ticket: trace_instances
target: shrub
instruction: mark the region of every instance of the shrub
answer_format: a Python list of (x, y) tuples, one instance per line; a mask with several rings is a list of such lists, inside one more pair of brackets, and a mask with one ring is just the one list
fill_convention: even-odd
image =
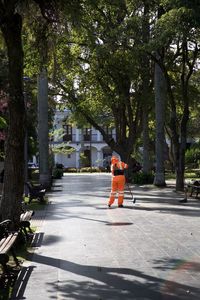
[(199, 144), (194, 144), (196, 145), (191, 146), (191, 148), (186, 151), (185, 156), (185, 163), (188, 164), (193, 164), (193, 167), (197, 167), (200, 159), (200, 149)]
[(64, 172), (71, 173), (76, 173), (77, 171), (77, 169), (76, 168), (72, 168), (68, 167), (69, 168), (64, 168)]
[(137, 173), (132, 175), (132, 179), (133, 183), (138, 184), (153, 184), (154, 179), (154, 175), (153, 173), (149, 173), (139, 172)]
[(107, 168), (99, 166), (98, 169), (99, 167), (99, 172), (108, 172)]
[(63, 170), (62, 169), (54, 168), (52, 174), (53, 178), (56, 179), (61, 179), (63, 175)]
[(39, 181), (39, 170), (38, 169), (36, 170), (31, 170), (31, 176), (29, 178), (34, 181)]
[(98, 167), (91, 167), (93, 168), (89, 167), (84, 167), (80, 169), (80, 172), (93, 172), (91, 173), (97, 172), (101, 172), (101, 169)]
[[(199, 179), (200, 175), (200, 171), (199, 170), (195, 172), (196, 177), (198, 177)], [(194, 176), (193, 175), (193, 177), (194, 177)]]

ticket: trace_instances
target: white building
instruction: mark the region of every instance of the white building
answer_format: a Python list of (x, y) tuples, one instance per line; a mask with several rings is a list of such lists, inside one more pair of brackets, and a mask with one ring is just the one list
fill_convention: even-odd
[[(58, 132), (60, 128), (62, 133), (55, 135), (54, 139), (51, 144), (52, 148), (62, 143), (66, 144), (74, 149), (74, 150), (71, 154), (57, 153), (54, 154), (54, 159), (55, 163), (63, 164), (65, 167), (74, 168), (78, 169), (83, 166), (80, 159), (80, 154), (84, 153), (85, 157), (87, 157), (89, 162), (87, 166), (92, 166), (105, 167), (111, 156), (112, 152), (110, 148), (103, 140), (102, 134), (93, 127), (80, 129), (74, 126), (73, 127), (68, 123), (69, 109), (64, 111), (56, 111), (54, 121), (54, 131)], [(105, 128), (105, 129), (111, 138), (115, 139), (115, 129)]]

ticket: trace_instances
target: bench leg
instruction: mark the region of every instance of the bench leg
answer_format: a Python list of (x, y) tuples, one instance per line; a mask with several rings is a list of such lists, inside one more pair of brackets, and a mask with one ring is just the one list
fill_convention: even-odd
[(3, 271), (4, 275), (6, 273), (8, 273), (8, 269), (7, 264), (9, 260), (9, 256), (6, 254), (0, 254), (0, 262), (2, 266)]
[(39, 200), (40, 202), (44, 202), (44, 196), (42, 194), (40, 197), (39, 195)]
[(28, 203), (30, 204), (33, 199), (33, 197), (31, 196), (29, 196), (29, 200)]
[(178, 201), (181, 203), (187, 203), (188, 199), (188, 189), (186, 186), (184, 189), (184, 198)]
[[(25, 242), (26, 242), (28, 241), (30, 236), (29, 235), (29, 233), (31, 234), (33, 234), (33, 232), (30, 226), (30, 222), (28, 221), (25, 221), (21, 222), (21, 226), (20, 224), (22, 234), (23, 234)], [(27, 232), (30, 231), (28, 232), (30, 233)]]
[(199, 195), (198, 189), (194, 187), (192, 187), (191, 190), (190, 197), (192, 197), (194, 192), (196, 192), (196, 194), (195, 198), (198, 198), (198, 193)]
[(194, 198), (198, 198), (199, 191), (200, 190), (196, 189), (196, 197)]
[(26, 229), (26, 227), (22, 227), (22, 231), (24, 232), (25, 238), (24, 236), (25, 243), (28, 239), (28, 233)]

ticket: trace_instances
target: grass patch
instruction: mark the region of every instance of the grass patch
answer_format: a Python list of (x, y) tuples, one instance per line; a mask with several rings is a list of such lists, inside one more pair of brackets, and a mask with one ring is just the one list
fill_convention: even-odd
[(176, 177), (174, 173), (166, 172), (165, 173), (165, 178), (166, 180), (175, 179)]
[(45, 205), (49, 204), (48, 203), (48, 197), (46, 196), (44, 196), (44, 202), (42, 202), (42, 203), (37, 200), (38, 199), (33, 199), (30, 204), (29, 201), (28, 203), (29, 199), (28, 197), (24, 197), (24, 204), (26, 205), (25, 207), (26, 209), (35, 211), (39, 210), (43, 210), (45, 209)]
[(197, 176), (198, 175), (194, 172), (186, 172), (185, 175), (185, 179), (189, 178), (188, 179), (196, 178)]
[[(200, 170), (198, 169), (192, 169), (190, 170), (186, 170), (184, 176), (185, 174), (185, 178), (186, 180), (188, 179), (192, 180), (190, 179), (199, 180), (200, 178)], [(171, 172), (166, 171), (165, 174), (165, 179), (176, 179), (176, 174)]]

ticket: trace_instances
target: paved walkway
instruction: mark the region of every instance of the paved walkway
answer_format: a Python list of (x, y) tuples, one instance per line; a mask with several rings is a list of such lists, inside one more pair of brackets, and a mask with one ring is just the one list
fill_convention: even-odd
[(132, 202), (129, 191), (126, 193), (125, 208), (118, 208), (115, 203), (112, 209), (107, 209), (107, 201), (110, 189), (110, 174), (70, 174), (55, 182), (54, 192), (49, 193), (49, 201), (52, 203), (47, 206), (45, 221), (38, 223), (38, 231), (33, 242), (35, 249), (32, 260), (25, 263), (19, 278), (19, 282), (13, 299), (42, 300), (58, 299), (105, 300), (177, 300), (200, 300), (200, 201), (194, 199), (185, 204), (181, 204), (177, 201), (183, 197), (174, 193), (172, 188), (163, 189), (143, 187), (132, 187), (137, 199), (136, 206)]

